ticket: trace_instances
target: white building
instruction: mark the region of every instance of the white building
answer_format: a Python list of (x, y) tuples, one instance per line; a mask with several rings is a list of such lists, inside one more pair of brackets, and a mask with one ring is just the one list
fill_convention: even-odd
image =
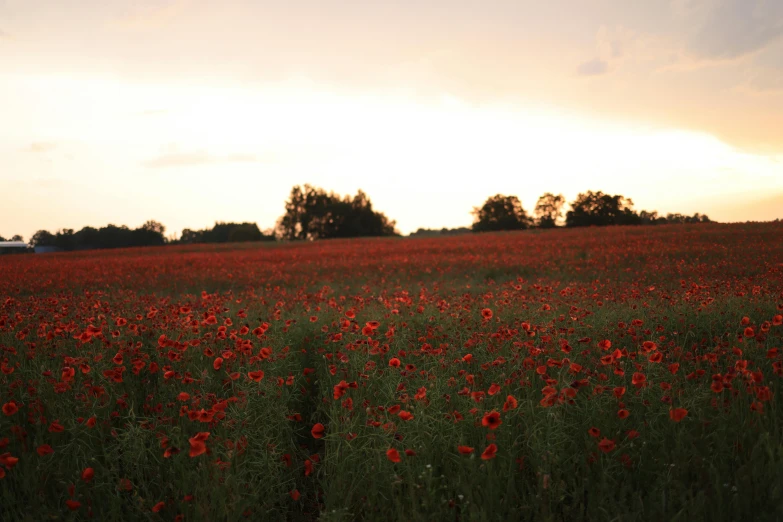
[(22, 241), (0, 241), (0, 253), (4, 253), (23, 252), (29, 249), (29, 245)]

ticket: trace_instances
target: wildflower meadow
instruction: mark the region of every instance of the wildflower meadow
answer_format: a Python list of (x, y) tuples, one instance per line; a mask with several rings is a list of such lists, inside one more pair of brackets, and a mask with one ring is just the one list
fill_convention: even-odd
[(304, 242), (171, 246), (0, 257), (0, 520), (209, 520), (376, 521), (783, 520), (783, 224), (709, 224), (543, 230), (421, 238), (385, 238)]

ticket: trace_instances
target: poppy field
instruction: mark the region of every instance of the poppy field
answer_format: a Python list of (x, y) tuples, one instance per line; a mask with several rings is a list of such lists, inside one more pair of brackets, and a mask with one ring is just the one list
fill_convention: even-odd
[(0, 520), (454, 520), (783, 520), (783, 223), (567, 229), (413, 239), (401, 238), (320, 241), (283, 244), (179, 246), (0, 257)]

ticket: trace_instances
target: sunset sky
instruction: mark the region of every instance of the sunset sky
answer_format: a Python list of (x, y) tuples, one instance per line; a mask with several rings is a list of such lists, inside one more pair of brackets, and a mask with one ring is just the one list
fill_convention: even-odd
[(630, 196), (638, 209), (688, 213), (704, 212), (719, 222), (783, 218), (783, 0), (496, 0), (362, 1), (0, 0), (0, 235), (22, 234), (27, 240), (36, 230), (124, 224), (135, 227), (152, 218), (165, 224), (169, 233), (210, 226), (216, 221), (256, 221), (262, 230), (273, 226), (293, 185), (309, 183), (344, 194), (362, 188), (403, 234), (420, 227), (469, 226), (471, 209), (495, 193), (517, 194), (529, 211), (543, 192), (563, 193), (570, 201), (578, 192), (590, 189)]

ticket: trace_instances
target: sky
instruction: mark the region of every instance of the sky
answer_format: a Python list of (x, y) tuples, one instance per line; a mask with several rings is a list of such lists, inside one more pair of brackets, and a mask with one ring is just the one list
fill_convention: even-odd
[(28, 240), (35, 231), (113, 224), (137, 227), (150, 218), (164, 223), (168, 234), (211, 226), (216, 221), (252, 221), (263, 230), (273, 227), (293, 186), (308, 183), (346, 195), (364, 189), (377, 209), (396, 221), (399, 231), (471, 225), (471, 210), (496, 193), (517, 195), (529, 212), (543, 192), (563, 193), (570, 201), (580, 192), (594, 190), (631, 197), (637, 210), (707, 214), (718, 222), (783, 219), (783, 0), (453, 0), (341, 1), (59, 0), (0, 0), (0, 236), (22, 235)]

